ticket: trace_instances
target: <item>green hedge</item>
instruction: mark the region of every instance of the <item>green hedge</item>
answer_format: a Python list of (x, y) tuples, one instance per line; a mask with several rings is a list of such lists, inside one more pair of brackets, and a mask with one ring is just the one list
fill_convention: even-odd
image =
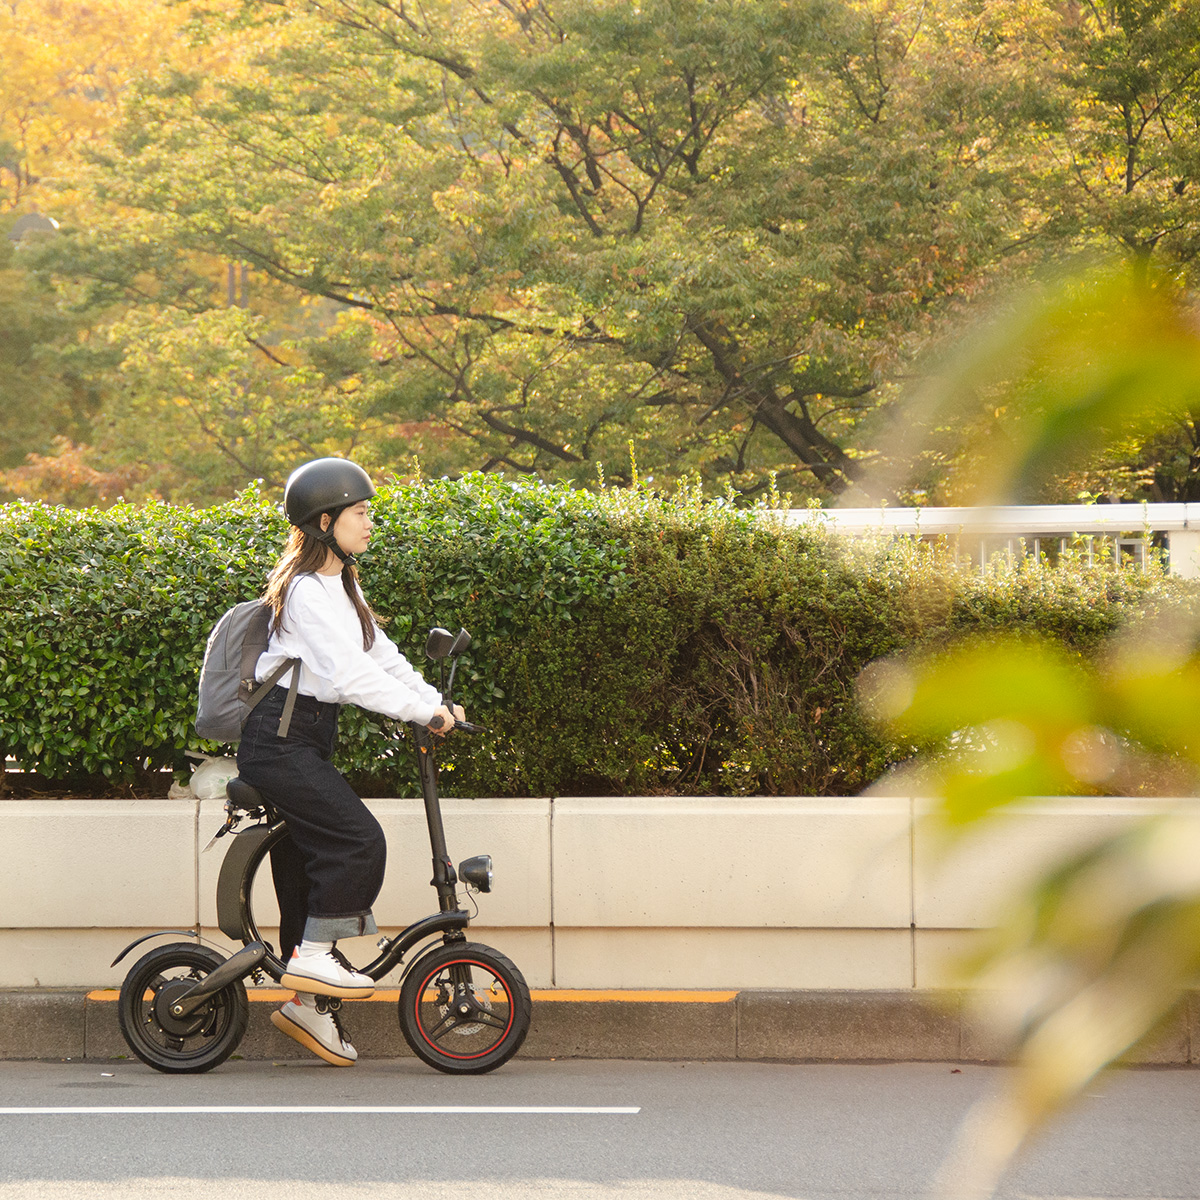
[[(1148, 597), (1174, 586), (1156, 575), (1064, 568), (1012, 571), (986, 579), (911, 541), (850, 543), (822, 531), (786, 529), (769, 517), (685, 497), (674, 502), (629, 492), (588, 493), (476, 477), (384, 491), (376, 504), (377, 532), (362, 568), (365, 589), (393, 637), (418, 667), (428, 626), (468, 627), (475, 641), (460, 671), (459, 695), (487, 735), (449, 740), (443, 757), (448, 795), (668, 794), (851, 794), (868, 784), (907, 749), (883, 744), (864, 722), (853, 703), (853, 682), (865, 663), (903, 648), (971, 630), (1037, 628), (1088, 652)], [(186, 770), (185, 749), (201, 747), (191, 727), (199, 665), (208, 630), (228, 605), (257, 594), (287, 532), (276, 507), (251, 490), (229, 505), (201, 511), (158, 505), (80, 512), (27, 504), (5, 505), (0, 526), (0, 749), (53, 791), (145, 790), (163, 766)], [(415, 776), (408, 744), (389, 741), (371, 715), (349, 709), (343, 716), (339, 763), (367, 794), (412, 794)]]

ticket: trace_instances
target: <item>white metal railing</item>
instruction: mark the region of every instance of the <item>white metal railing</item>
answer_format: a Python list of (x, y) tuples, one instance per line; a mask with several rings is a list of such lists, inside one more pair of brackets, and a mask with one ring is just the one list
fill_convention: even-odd
[(849, 534), (888, 533), (926, 538), (953, 537), (963, 552), (982, 566), (999, 553), (1011, 557), (1022, 554), (1053, 560), (1070, 548), (1085, 556), (1087, 562), (1116, 566), (1146, 564), (1149, 545), (1164, 545), (1171, 575), (1200, 579), (1200, 503), (1128, 503), (1030, 506), (907, 508), (898, 507), (788, 510), (783, 516), (789, 524), (825, 523), (831, 529)]

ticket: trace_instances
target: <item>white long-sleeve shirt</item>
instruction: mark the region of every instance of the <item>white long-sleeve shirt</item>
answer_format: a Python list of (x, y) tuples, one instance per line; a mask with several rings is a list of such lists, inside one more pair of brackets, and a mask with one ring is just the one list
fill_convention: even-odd
[[(339, 575), (328, 576), (313, 573), (294, 576), (288, 589), (280, 630), (272, 634), (256, 668), (256, 679), (263, 680), (283, 661), (297, 657), (301, 661), (298, 692), (324, 703), (352, 704), (397, 719), (427, 724), (443, 701), (438, 691), (425, 681), (377, 625), (372, 649), (364, 651), (360, 620)], [(292, 670), (286, 671), (276, 684), (289, 687)]]

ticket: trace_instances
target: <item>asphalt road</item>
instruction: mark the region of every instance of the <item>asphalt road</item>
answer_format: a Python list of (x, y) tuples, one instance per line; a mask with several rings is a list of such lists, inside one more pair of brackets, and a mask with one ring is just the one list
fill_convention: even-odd
[[(50, 1197), (74, 1200), (169, 1196), (175, 1200), (247, 1200), (260, 1194), (287, 1200), (462, 1196), (474, 1200), (563, 1197), (572, 1200), (738, 1200), (772, 1197), (836, 1200), (921, 1197), (969, 1104), (1000, 1083), (998, 1068), (940, 1064), (842, 1065), (659, 1063), (607, 1061), (515, 1061), (494, 1075), (471, 1079), (442, 1077), (408, 1059), (365, 1062), (347, 1071), (300, 1063), (232, 1062), (203, 1077), (167, 1077), (133, 1063), (0, 1063), (0, 1199)], [(1200, 1198), (1200, 1070), (1137, 1070), (1108, 1077), (1009, 1174), (1002, 1194), (1011, 1197)]]

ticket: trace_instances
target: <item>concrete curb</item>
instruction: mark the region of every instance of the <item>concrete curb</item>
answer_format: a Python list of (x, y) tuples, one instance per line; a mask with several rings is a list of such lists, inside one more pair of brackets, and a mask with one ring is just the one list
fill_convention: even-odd
[[(568, 1058), (659, 1060), (902, 1061), (1003, 1062), (1005, 1047), (967, 1010), (962, 993), (943, 991), (783, 991), (747, 990), (738, 992), (534, 992), (534, 1020), (521, 1056), (537, 1059)], [(76, 990), (0, 990), (0, 1060), (107, 1060), (130, 1055), (117, 1026), (115, 991), (87, 992)], [(361, 1055), (373, 1058), (409, 1055), (397, 1025), (394, 992), (382, 992), (370, 1001), (348, 1002), (343, 1014)], [(1192, 993), (1180, 1013), (1159, 1035), (1126, 1057), (1128, 1064), (1200, 1064), (1200, 993)], [(236, 1055), (246, 1060), (277, 1060), (308, 1057), (307, 1052), (270, 1026), (269, 1014), (287, 992), (251, 989), (251, 1023)]]

